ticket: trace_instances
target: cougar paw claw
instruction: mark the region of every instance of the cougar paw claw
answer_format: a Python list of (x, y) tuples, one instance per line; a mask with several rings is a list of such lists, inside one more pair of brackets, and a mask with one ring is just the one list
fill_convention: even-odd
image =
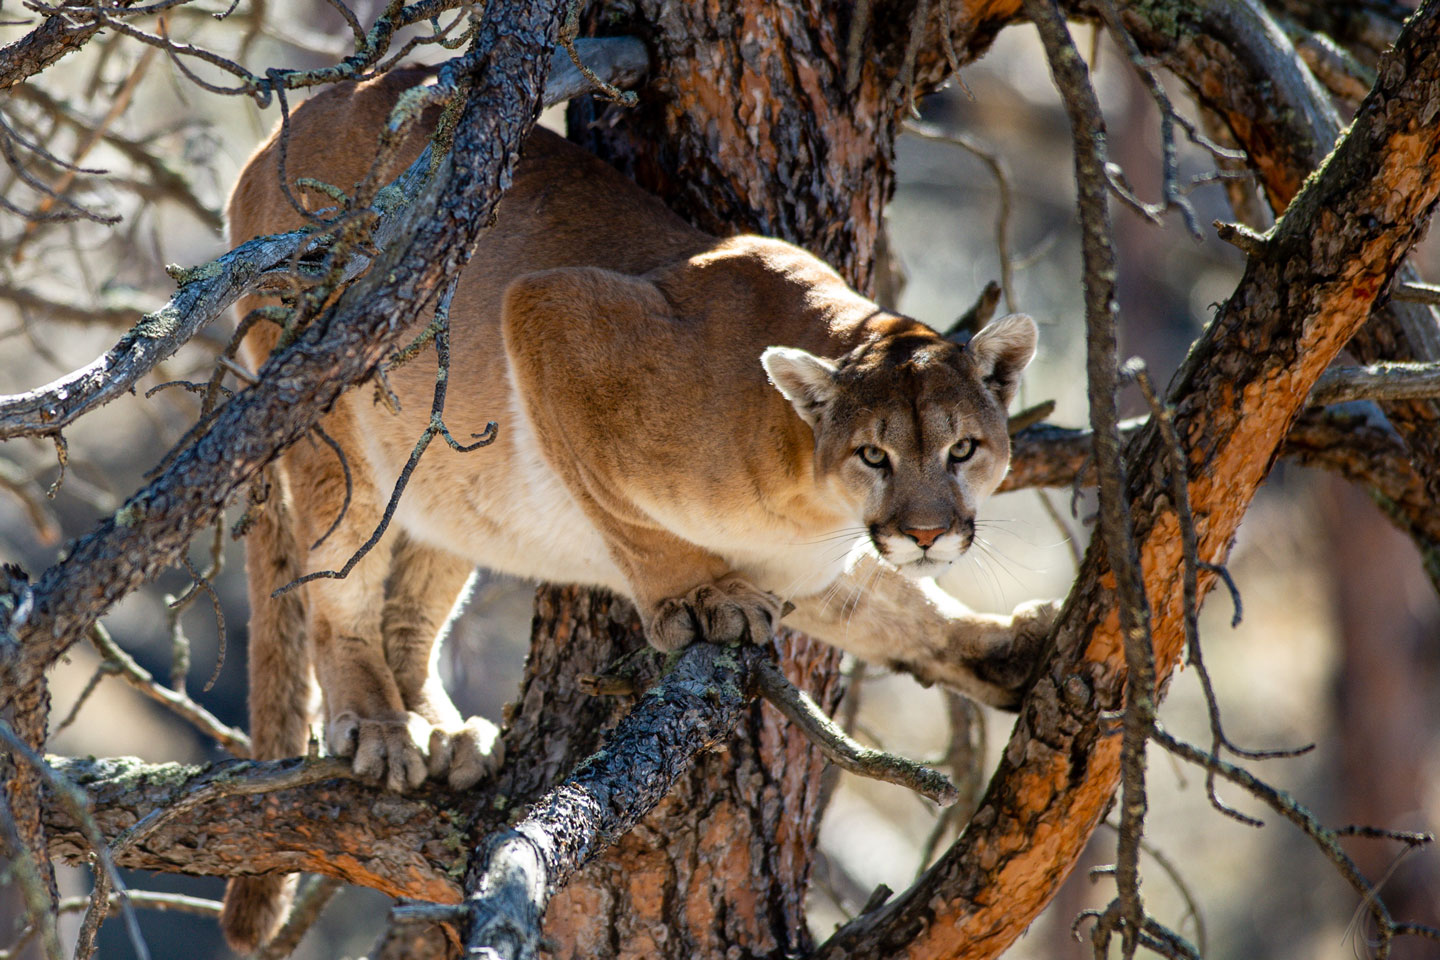
[(465, 789), (492, 775), (503, 764), (504, 748), (497, 726), (481, 717), (471, 717), (462, 724), (449, 728), (437, 726), (432, 729), (429, 741), (429, 775), (437, 780), (443, 777), (451, 789)]
[(412, 715), (379, 719), (363, 718), (347, 710), (335, 716), (328, 725), (327, 740), (331, 752), (338, 756), (353, 758), (352, 768), (356, 774), (368, 780), (383, 782), (386, 788), (398, 792), (417, 787), (424, 781), (427, 771), (425, 755), (412, 729)]
[(767, 638), (784, 612), (781, 599), (757, 588), (741, 577), (732, 576), (695, 588), (683, 597), (667, 599), (657, 605), (648, 633), (651, 644), (663, 651), (680, 649), (697, 640), (726, 644), (743, 641), (759, 642)]

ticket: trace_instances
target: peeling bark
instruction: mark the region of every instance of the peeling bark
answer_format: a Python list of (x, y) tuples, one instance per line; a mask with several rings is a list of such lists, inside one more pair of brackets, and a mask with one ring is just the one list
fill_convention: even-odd
[[(465, 799), (431, 786), (404, 797), (352, 780), (330, 780), (298, 788), (245, 796), (224, 797), (175, 815), (116, 857), (117, 865), (134, 869), (225, 877), (303, 871), (321, 873), (394, 895), (451, 903), (460, 901), (471, 826), (498, 823), (502, 816), (492, 810), (495, 795), (486, 790)], [(206, 767), (178, 764), (148, 764), (132, 758), (80, 759), (51, 757), (51, 766), (86, 791), (100, 833), (112, 841), (147, 816), (215, 780), (242, 775), (261, 777), (303, 768), (305, 761), (232, 761)], [(75, 865), (85, 864), (91, 851), (80, 828), (59, 803), (47, 802), (43, 810), (50, 855)]]

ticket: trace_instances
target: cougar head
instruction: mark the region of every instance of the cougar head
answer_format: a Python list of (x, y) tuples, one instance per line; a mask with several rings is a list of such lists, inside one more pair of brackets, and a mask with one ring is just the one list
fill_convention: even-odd
[(896, 318), (880, 334), (834, 362), (797, 348), (769, 347), (760, 358), (770, 380), (812, 429), (815, 443), (814, 473), (817, 485), (842, 502), (866, 529), (877, 554), (905, 573), (918, 578), (936, 575), (968, 549), (974, 537), (976, 509), (1004, 478), (1010, 455), (1006, 410), (1016, 390), (1020, 373), (1034, 356), (1038, 328), (1029, 316), (1014, 314), (991, 322), (963, 347), (912, 321)]

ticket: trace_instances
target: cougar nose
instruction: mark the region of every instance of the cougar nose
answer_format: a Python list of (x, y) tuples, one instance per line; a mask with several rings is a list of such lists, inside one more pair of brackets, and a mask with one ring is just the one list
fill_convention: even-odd
[(927, 549), (942, 535), (946, 532), (946, 528), (905, 528), (902, 532), (911, 538), (923, 549)]

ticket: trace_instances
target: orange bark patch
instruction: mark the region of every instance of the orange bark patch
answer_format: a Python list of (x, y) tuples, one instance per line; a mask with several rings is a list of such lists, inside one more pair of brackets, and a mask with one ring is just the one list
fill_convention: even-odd
[(1007, 18), (1018, 12), (1022, 4), (1019, 0), (967, 0), (965, 7), (965, 19), (975, 23), (983, 20)]

